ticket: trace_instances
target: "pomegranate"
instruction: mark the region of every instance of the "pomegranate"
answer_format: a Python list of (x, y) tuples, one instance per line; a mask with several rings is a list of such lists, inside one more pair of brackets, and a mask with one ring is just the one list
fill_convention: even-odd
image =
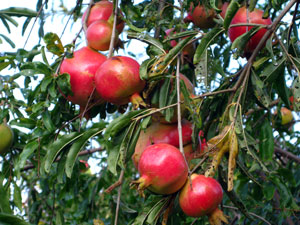
[[(179, 147), (179, 140), (178, 129), (177, 124), (162, 124), (158, 122), (153, 122), (145, 131), (141, 131), (140, 135), (136, 144), (135, 151), (132, 157), (132, 159), (137, 169), (138, 167), (138, 163), (140, 159), (142, 153), (145, 149), (148, 146), (152, 144), (164, 143), (172, 145), (176, 147)], [(186, 145), (192, 142), (192, 124), (188, 121), (184, 119), (183, 121), (182, 119), (182, 129), (183, 145)], [(187, 151), (193, 150), (189, 148), (189, 150)]]
[(223, 19), (225, 18), (226, 12), (229, 5), (229, 2), (224, 2), (221, 9), (222, 10), (220, 14)]
[[(270, 25), (272, 22), (270, 18), (264, 19), (262, 17), (264, 12), (262, 10), (258, 9), (254, 9), (254, 11), (250, 12), (249, 10), (248, 15), (248, 20), (247, 17), (247, 11), (246, 7), (241, 7), (237, 12), (233, 18), (230, 25), (244, 23), (249, 23), (266, 25)], [(245, 56), (249, 55), (249, 53), (252, 53), (268, 29), (262, 28), (250, 39), (245, 48)], [(228, 35), (232, 43), (237, 37), (238, 37), (243, 34), (250, 30), (254, 26), (239, 26), (235, 27), (230, 27), (228, 31)]]
[[(94, 22), (99, 20), (103, 20), (107, 21), (111, 20), (111, 17), (113, 13), (113, 3), (109, 1), (103, 0), (94, 4), (90, 11), (89, 17), (87, 21), (87, 27), (88, 27)], [(125, 24), (123, 20), (118, 19), (117, 23), (117, 27), (118, 33), (121, 33), (123, 31)], [(82, 23), (84, 23), (85, 17), (87, 13), (87, 11), (85, 11), (82, 17)], [(123, 13), (121, 12), (120, 12), (121, 14)]]
[(96, 73), (95, 77), (96, 89), (100, 96), (105, 100), (111, 103), (118, 105), (122, 105), (126, 104), (130, 101), (134, 103), (139, 96), (138, 93), (142, 91), (145, 85), (145, 81), (141, 80), (139, 74), (139, 65), (137, 61), (129, 57), (125, 56), (116, 56), (106, 60), (99, 68)]
[(136, 181), (132, 182), (138, 186), (138, 190), (141, 191), (146, 188), (155, 193), (160, 194), (171, 194), (176, 192), (183, 186), (186, 181), (188, 174), (188, 168), (183, 156), (177, 148), (171, 145), (163, 143), (148, 146), (143, 152), (139, 161), (138, 170), (140, 174), (140, 178)]
[(71, 87), (73, 94), (72, 96), (66, 96), (67, 99), (75, 104), (78, 104), (82, 106), (86, 105), (91, 94), (92, 94), (95, 87), (95, 74), (100, 65), (106, 60), (106, 56), (103, 55), (93, 50), (88, 47), (84, 47), (74, 52), (73, 58), (65, 58), (61, 64), (60, 73), (67, 73), (70, 75), (70, 79)]
[(87, 45), (92, 48), (96, 50), (103, 51), (109, 50), (110, 43), (112, 35), (113, 26), (111, 24), (104, 20), (99, 20), (94, 22), (87, 28), (86, 35)]
[(280, 111), (281, 113), (281, 124), (284, 125), (290, 123), (293, 119), (293, 115), (291, 111), (292, 110), (287, 109), (286, 107), (282, 107)]
[(13, 132), (9, 126), (5, 123), (1, 123), (3, 124), (0, 124), (0, 155), (6, 155), (4, 154), (8, 151), (12, 144), (13, 140)]
[(211, 28), (215, 26), (215, 23), (214, 18), (216, 17), (216, 13), (214, 9), (207, 9), (204, 5), (198, 4), (194, 9), (193, 4), (191, 4), (190, 9), (188, 15), (185, 20), (186, 22), (190, 21), (194, 23), (194, 25), (200, 28), (201, 29), (206, 29)]
[(206, 177), (203, 175), (193, 174), (191, 175), (192, 189), (189, 180), (186, 183), (180, 192), (179, 197), (179, 204), (184, 213), (189, 216), (196, 217), (200, 217), (211, 213), (216, 210), (218, 206), (222, 201), (223, 193), (221, 185), (214, 179), (210, 177)]

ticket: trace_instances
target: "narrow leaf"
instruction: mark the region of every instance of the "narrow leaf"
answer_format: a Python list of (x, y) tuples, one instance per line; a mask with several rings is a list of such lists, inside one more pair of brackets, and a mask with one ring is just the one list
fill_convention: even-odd
[(4, 225), (8, 224), (9, 225), (30, 225), (30, 224), (23, 220), (19, 217), (12, 215), (4, 213), (0, 213), (0, 223), (3, 223)]

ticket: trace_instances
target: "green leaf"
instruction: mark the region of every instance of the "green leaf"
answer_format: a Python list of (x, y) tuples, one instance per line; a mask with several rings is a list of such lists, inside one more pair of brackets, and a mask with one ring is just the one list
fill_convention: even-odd
[(14, 42), (10, 40), (11, 39), (6, 36), (2, 34), (0, 34), (1, 37), (13, 48), (15, 48), (15, 46)]
[(200, 43), (197, 48), (194, 56), (193, 63), (196, 64), (200, 62), (202, 55), (206, 51), (208, 47), (214, 40), (214, 39), (224, 31), (224, 29), (222, 28), (215, 27), (210, 31), (202, 38)]
[(70, 79), (70, 75), (66, 73), (62, 73), (64, 74), (61, 74), (56, 78), (57, 84), (59, 88), (63, 93), (63, 94), (67, 96), (68, 95), (73, 95), (71, 88)]
[[(113, 145), (115, 146), (107, 147), (107, 148), (111, 150), (108, 153), (107, 162), (109, 171), (116, 176), (117, 174), (117, 167), (119, 156), (119, 149), (120, 145)], [(112, 143), (108, 144), (106, 145), (112, 145), (110, 144)]]
[(124, 114), (115, 119), (111, 122), (110, 123), (106, 129), (105, 133), (104, 134), (104, 138), (107, 139), (110, 137), (113, 137), (123, 129), (130, 124), (133, 118), (138, 115), (143, 113), (146, 110), (133, 110), (135, 111), (131, 111), (126, 114)]
[(0, 15), (2, 14), (6, 14), (12, 16), (21, 17), (25, 16), (23, 17), (35, 17), (37, 16), (37, 12), (33, 10), (27, 8), (17, 7), (11, 7), (9, 8), (5, 8), (7, 9), (0, 10)]
[(279, 75), (274, 83), (274, 90), (275, 88), (277, 92), (282, 101), (284, 102), (286, 106), (289, 106), (290, 104), (289, 95), (290, 97), (290, 91), (286, 84), (286, 80), (284, 75), (282, 74), (283, 75)]
[(199, 61), (196, 66), (195, 71), (195, 75), (200, 84), (203, 83), (207, 89), (209, 87), (208, 78), (208, 53), (207, 49), (205, 49), (201, 56), (201, 58), (199, 58)]
[(21, 191), (19, 187), (15, 182), (14, 184), (14, 188), (13, 201), (16, 206), (20, 211), (21, 213), (22, 211), (22, 200)]
[(25, 21), (22, 28), (22, 36), (23, 36), (28, 26), (29, 25), (32, 18), (33, 17), (28, 17)]
[(73, 172), (73, 168), (79, 152), (85, 145), (88, 140), (93, 137), (99, 134), (103, 131), (103, 128), (93, 128), (95, 129), (91, 129), (83, 133), (81, 137), (76, 140), (72, 145), (67, 155), (67, 161), (66, 159), (65, 169), (67, 177), (71, 178), (72, 172)]
[(294, 103), (295, 109), (296, 111), (300, 111), (300, 79), (298, 75), (294, 81), (292, 86), (292, 90), (294, 98)]
[(0, 224), (7, 225), (31, 225), (19, 217), (12, 215), (4, 213), (0, 213)]
[(118, 164), (122, 169), (125, 169), (126, 161), (128, 159), (127, 155), (129, 146), (130, 146), (130, 143), (134, 135), (135, 127), (136, 127), (137, 121), (133, 121), (130, 125), (126, 131), (125, 135), (121, 143), (119, 151)]
[(284, 75), (284, 70), (286, 58), (284, 57), (282, 58), (276, 62), (276, 64), (271, 63), (267, 66), (266, 67), (261, 74), (263, 74), (260, 76), (264, 77), (264, 82), (270, 82), (270, 83), (275, 81), (276, 80), (278, 76), (282, 76), (283, 73)]
[(222, 11), (222, 10), (217, 7), (216, 2), (218, 3), (220, 1), (216, 0), (218, 1), (214, 0), (210, 0), (209, 2), (211, 7), (218, 13)]
[(60, 39), (57, 34), (50, 32), (43, 37), (43, 39), (44, 41), (48, 50), (49, 51), (54, 54), (58, 56), (61, 56), (64, 52), (64, 48)]
[(264, 186), (262, 190), (263, 190), (263, 193), (266, 199), (267, 200), (269, 201), (273, 199), (275, 193), (275, 189), (274, 185), (273, 185), (269, 183), (268, 183), (265, 185)]
[(140, 72), (140, 77), (143, 81), (144, 80), (148, 79), (148, 68), (152, 65), (156, 58), (152, 58), (148, 59), (142, 62), (142, 64), (141, 64), (139, 72)]
[(12, 63), (9, 62), (4, 62), (0, 63), (0, 71), (4, 69)]
[(19, 171), (25, 166), (27, 160), (39, 146), (39, 143), (37, 139), (26, 144), (23, 150), (19, 156), (18, 161), (18, 163), (16, 165), (16, 170)]
[(227, 9), (226, 12), (224, 20), (224, 29), (227, 31), (230, 25), (232, 20), (239, 8), (240, 7), (239, 2), (238, 0), (234, 0), (229, 2), (231, 3), (229, 4)]
[[(163, 84), (160, 89), (159, 100), (159, 108), (161, 108), (165, 106), (166, 106), (168, 100), (168, 96), (170, 95), (171, 84), (171, 80), (170, 78), (166, 78)], [(173, 85), (175, 80), (173, 78)]]
[(69, 144), (79, 138), (83, 135), (83, 133), (73, 132), (72, 133), (65, 135), (61, 137), (54, 142), (50, 144), (49, 144), (46, 156), (45, 157), (43, 165), (44, 165), (44, 169), (46, 173), (49, 173), (50, 171), (51, 166), (58, 154)]
[(5, 190), (4, 186), (3, 188), (2, 180), (0, 180), (0, 200), (1, 198), (0, 205), (0, 212), (3, 212), (1, 213), (0, 214), (0, 223), (1, 221), (1, 214), (3, 213), (7, 213), (7, 215), (12, 214), (13, 214), (13, 212), (10, 207), (9, 199), (10, 197), (9, 190)]
[(48, 110), (46, 110), (46, 111), (42, 113), (42, 117), (44, 125), (49, 132), (52, 132), (56, 130), (56, 128), (52, 121), (51, 116)]
[(30, 129), (32, 129), (36, 127), (36, 125), (37, 121), (32, 119), (26, 118), (18, 118), (20, 119), (13, 120), (9, 123), (11, 123), (11, 125), (15, 125), (19, 127), (24, 127)]
[(156, 224), (158, 219), (162, 212), (162, 210), (166, 205), (169, 201), (169, 199), (172, 197), (168, 196), (170, 197), (166, 197), (161, 200), (162, 201), (157, 202), (149, 212), (149, 214), (147, 218), (146, 223), (151, 224)]
[(154, 46), (160, 50), (161, 52), (161, 53), (165, 54), (165, 51), (164, 51), (162, 43), (158, 40), (152, 37), (146, 33), (139, 33), (128, 31), (127, 34), (128, 34), (128, 38), (133, 38), (137, 39), (146, 43)]
[(54, 80), (52, 76), (44, 76), (46, 77), (42, 80), (41, 85), (41, 92), (46, 92), (50, 83)]
[(269, 108), (269, 107), (271, 103), (271, 99), (270, 97), (264, 89), (265, 85), (263, 81), (257, 76), (253, 70), (252, 69), (251, 78), (252, 85), (254, 92), (254, 94), (258, 100), (260, 102), (265, 106), (263, 107)]
[(255, 35), (261, 28), (261, 26), (256, 26), (258, 27), (253, 27), (247, 32), (237, 37), (232, 44), (231, 49), (237, 49), (237, 53), (240, 54), (242, 52), (244, 52), (244, 50), (247, 44), (253, 35)]
[(262, 159), (263, 160), (265, 161), (272, 160), (272, 159), (274, 152), (274, 140), (272, 126), (270, 125), (270, 121), (266, 120), (265, 119), (260, 129), (259, 136), (259, 141), (260, 139), (259, 146), (259, 152)]

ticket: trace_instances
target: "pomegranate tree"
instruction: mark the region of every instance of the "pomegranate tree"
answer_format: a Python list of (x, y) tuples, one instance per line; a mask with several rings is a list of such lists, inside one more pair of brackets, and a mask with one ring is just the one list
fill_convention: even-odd
[(179, 149), (171, 145), (163, 143), (148, 146), (143, 152), (138, 165), (138, 169), (140, 176), (140, 178), (132, 183), (138, 186), (138, 190), (142, 192), (146, 188), (155, 193), (160, 194), (171, 194), (176, 192), (183, 186), (187, 179), (188, 173), (188, 168), (183, 156), (180, 152)]
[[(89, 17), (87, 21), (87, 27), (89, 27), (93, 22), (101, 20), (107, 21), (111, 20), (112, 17), (111, 17), (113, 14), (113, 3), (109, 1), (105, 0), (103, 0), (94, 4), (90, 11)], [(122, 32), (125, 25), (124, 21), (118, 19), (117, 23), (117, 27), (118, 33), (121, 33)], [(84, 23), (85, 17), (86, 17), (87, 11), (85, 11), (82, 17), (82, 23)], [(111, 25), (113, 23), (110, 21)], [(122, 14), (121, 11), (120, 14)]]
[[(262, 10), (258, 9), (254, 9), (251, 13), (249, 10), (247, 14), (247, 8), (245, 7), (241, 7), (237, 12), (233, 18), (230, 25), (245, 23), (259, 24), (266, 25), (270, 25), (272, 22), (270, 18), (265, 18), (267, 19), (262, 18), (264, 13)], [(247, 57), (247, 54), (252, 53), (257, 46), (264, 35), (266, 33), (267, 29), (263, 28), (261, 28), (255, 35), (251, 37), (245, 48), (245, 54)], [(230, 27), (228, 31), (228, 35), (232, 43), (237, 37), (238, 37), (245, 33), (253, 28), (253, 26), (238, 26), (234, 27)]]
[(191, 177), (191, 185), (189, 179), (186, 183), (180, 192), (179, 197), (179, 204), (184, 213), (189, 216), (194, 217), (200, 217), (208, 214), (209, 220), (211, 225), (221, 224), (221, 221), (228, 223), (227, 219), (224, 215), (222, 211), (218, 209), (218, 205), (222, 202), (223, 193), (221, 185), (214, 179), (210, 177), (205, 177), (204, 175), (192, 174)]
[[(177, 124), (162, 124), (158, 122), (154, 122), (144, 131), (142, 130), (136, 144), (135, 151), (132, 157), (135, 166), (138, 168), (138, 163), (142, 154), (146, 147), (153, 144), (164, 143), (172, 145), (179, 148), (179, 140), (178, 129)], [(182, 131), (183, 145), (186, 145), (192, 142), (192, 124), (188, 121), (184, 119), (182, 122)], [(189, 146), (188, 150), (190, 153), (191, 148)]]
[(106, 60), (98, 69), (95, 76), (96, 89), (100, 96), (105, 100), (109, 102), (117, 105), (121, 105), (126, 104), (131, 101), (136, 105), (136, 101), (139, 101), (140, 96), (137, 94), (144, 89), (145, 81), (141, 80), (139, 74), (139, 68), (140, 66), (137, 61), (129, 57), (125, 56), (115, 56)]
[(84, 107), (87, 103), (89, 98), (92, 94), (95, 88), (95, 74), (97, 70), (100, 66), (106, 60), (106, 56), (103, 55), (93, 50), (88, 47), (84, 47), (74, 52), (73, 58), (65, 58), (61, 64), (60, 73), (68, 73), (70, 76), (71, 89), (73, 93), (73, 95), (66, 96), (67, 99), (75, 104), (78, 104)]

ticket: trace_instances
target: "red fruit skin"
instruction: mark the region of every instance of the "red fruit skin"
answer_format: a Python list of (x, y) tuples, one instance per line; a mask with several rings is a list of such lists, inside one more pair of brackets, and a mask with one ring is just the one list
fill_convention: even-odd
[(224, 2), (221, 9), (222, 11), (220, 14), (223, 19), (225, 18), (226, 12), (229, 5), (229, 2), (225, 2), (225, 4)]
[(214, 211), (221, 202), (222, 201), (223, 193), (221, 185), (214, 179), (203, 175), (194, 174), (191, 176), (192, 188), (191, 190), (190, 182), (188, 180), (180, 192), (179, 197), (179, 203), (181, 208), (186, 215), (193, 217), (200, 217), (208, 214)]
[(71, 88), (74, 96), (66, 96), (67, 99), (75, 104), (78, 104), (84, 107), (87, 103), (89, 98), (93, 91), (95, 87), (95, 74), (97, 70), (100, 66), (107, 58), (103, 55), (93, 50), (88, 47), (84, 47), (74, 52), (73, 58), (65, 58), (61, 64), (60, 73), (66, 73), (70, 74), (70, 78)]
[(141, 80), (139, 74), (139, 65), (137, 61), (129, 57), (125, 56), (116, 56), (106, 60), (99, 68), (96, 73), (95, 77), (96, 89), (100, 96), (105, 100), (109, 102), (117, 105), (121, 105), (126, 104), (130, 101), (130, 97), (134, 94), (139, 92), (143, 90), (145, 86), (145, 81)]
[[(178, 126), (177, 124), (162, 124), (158, 122), (154, 122), (144, 131), (142, 130), (136, 144), (135, 151), (132, 157), (132, 159), (136, 168), (138, 168), (138, 163), (140, 159), (141, 155), (146, 148), (147, 147), (153, 144), (164, 143), (172, 145), (176, 147), (179, 147), (179, 143)], [(192, 142), (192, 123), (184, 119), (183, 121), (182, 119), (182, 130), (183, 146)]]
[(198, 27), (201, 29), (206, 29), (214, 27), (215, 25), (214, 19), (216, 15), (216, 12), (212, 9), (205, 9), (205, 7), (204, 6), (199, 4), (199, 5), (194, 8), (195, 9), (190, 8), (190, 17), (192, 18), (192, 22)]
[(176, 192), (183, 186), (186, 181), (188, 174), (188, 168), (186, 164), (183, 156), (177, 148), (171, 145), (162, 143), (148, 146), (144, 151), (141, 156), (138, 168), (140, 174), (145, 183), (145, 186), (151, 191), (158, 194), (171, 194)]
[(98, 20), (98, 21), (92, 23), (88, 28), (86, 32), (86, 35), (87, 45), (92, 48), (96, 50), (103, 51), (109, 50), (110, 43), (112, 34), (112, 30), (113, 28), (111, 24), (106, 21), (102, 20)]
[[(248, 22), (251, 23), (257, 24), (270, 25), (272, 22), (270, 18), (264, 19), (262, 17), (264, 12), (263, 11), (258, 9), (254, 9), (254, 11), (250, 12), (249, 10), (248, 14), (249, 20)], [(246, 46), (245, 51), (247, 53), (252, 53), (268, 29), (262, 28), (250, 39)], [(237, 27), (233, 27), (229, 28), (228, 33), (228, 35), (231, 41), (232, 42), (238, 37), (243, 34), (250, 30), (253, 26), (239, 26)], [(238, 10), (236, 14), (232, 20), (231, 24), (247, 23), (247, 10), (246, 7), (243, 7)]]
[[(105, 0), (102, 0), (102, 1), (95, 3), (93, 7), (91, 8), (88, 20), (87, 21), (87, 27), (88, 27), (94, 22), (99, 20), (103, 20), (108, 21), (110, 18), (113, 12), (113, 3)], [(117, 23), (117, 27), (116, 27), (119, 33), (121, 33), (123, 30), (125, 25), (124, 21), (118, 21)], [(82, 24), (84, 23), (85, 17), (87, 13), (87, 9), (83, 14), (82, 19)]]

